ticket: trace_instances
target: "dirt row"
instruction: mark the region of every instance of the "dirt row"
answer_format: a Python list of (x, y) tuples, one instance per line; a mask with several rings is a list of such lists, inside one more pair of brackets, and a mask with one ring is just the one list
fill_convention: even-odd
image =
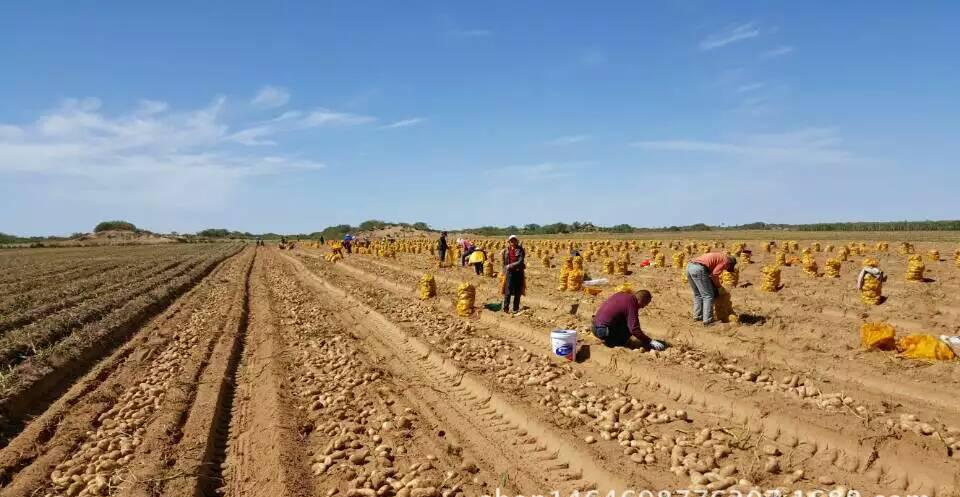
[(246, 281), (256, 254), (251, 247), (221, 264), (200, 283), (134, 334), (131, 339), (92, 369), (0, 451), (0, 496), (157, 495), (195, 495), (209, 466), (212, 434), (223, 399), (231, 356), (236, 356), (239, 339), (246, 326)]
[[(839, 477), (826, 477), (862, 488), (922, 488), (932, 492), (934, 486), (949, 487), (956, 465), (951, 461), (952, 449), (941, 441), (952, 436), (942, 424), (937, 431), (932, 425), (899, 410), (888, 409), (887, 416), (879, 415), (887, 406), (861, 400), (841, 391), (834, 393), (822, 391), (811, 378), (800, 374), (780, 376), (774, 368), (768, 373), (754, 370), (747, 364), (738, 365), (736, 359), (709, 358), (695, 350), (675, 351), (664, 355), (630, 353), (625, 351), (596, 350), (592, 359), (613, 367), (627, 380), (634, 376), (646, 383), (646, 387), (703, 407), (713, 415), (720, 414), (739, 425), (747, 426), (793, 449), (813, 453), (810, 461), (821, 460), (841, 468)], [(507, 328), (512, 335), (530, 337), (526, 345), (546, 351), (544, 325), (533, 317), (498, 319), (497, 326)], [(384, 270), (369, 281), (403, 293), (413, 288), (412, 278), (405, 278), (401, 272)], [(366, 265), (371, 274), (376, 274), (379, 263), (357, 258), (349, 258), (349, 265)], [(921, 464), (914, 466), (904, 465), (896, 456), (908, 453)], [(801, 478), (801, 484), (821, 483), (809, 478)], [(407, 281), (398, 287), (388, 280)], [(348, 266), (335, 269), (342, 273)]]
[[(759, 323), (751, 325), (722, 325), (706, 331), (686, 317), (689, 304), (689, 291), (662, 271), (624, 279), (633, 283), (635, 288), (648, 287), (655, 295), (653, 304), (643, 311), (643, 326), (653, 335), (702, 354), (734, 359), (761, 369), (783, 369), (783, 374), (769, 374), (778, 378), (788, 373), (801, 375), (832, 383), (836, 391), (867, 391), (878, 401), (896, 398), (912, 413), (927, 407), (933, 412), (960, 413), (960, 404), (951, 392), (960, 385), (960, 368), (950, 363), (935, 364), (896, 359), (884, 353), (863, 352), (859, 345), (859, 325), (864, 321), (883, 317), (860, 314), (854, 312), (832, 313), (810, 307), (801, 312), (793, 307), (804, 306), (802, 299), (766, 294), (762, 297), (750, 297), (754, 292), (748, 288), (732, 290), (735, 305), (742, 300), (773, 301), (777, 310), (751, 305)], [(528, 283), (528, 295), (524, 297), (529, 306), (529, 317), (547, 326), (564, 327), (588, 331), (590, 318), (605, 296), (592, 297), (577, 293), (559, 292), (540, 281), (530, 279)], [(370, 268), (397, 271), (412, 285), (425, 272), (413, 268), (429, 265), (429, 261), (404, 259), (402, 265), (381, 259), (351, 258), (351, 263), (371, 264)], [(472, 281), (486, 299), (496, 299), (497, 284), (495, 279), (472, 277), (467, 271), (445, 270), (434, 273), (437, 280), (451, 286), (463, 281)], [(960, 419), (950, 415), (942, 420), (947, 425), (960, 426)], [(575, 317), (563, 312), (573, 307), (577, 309)]]

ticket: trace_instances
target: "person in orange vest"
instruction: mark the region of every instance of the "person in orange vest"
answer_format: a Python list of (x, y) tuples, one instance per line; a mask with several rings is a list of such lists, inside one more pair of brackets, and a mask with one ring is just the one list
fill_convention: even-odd
[(717, 294), (717, 289), (721, 286), (720, 275), (724, 270), (733, 271), (737, 262), (736, 258), (717, 252), (710, 252), (691, 260), (686, 267), (687, 276), (693, 295), (693, 320), (702, 320), (704, 326), (710, 326), (714, 323), (713, 316), (713, 301)]

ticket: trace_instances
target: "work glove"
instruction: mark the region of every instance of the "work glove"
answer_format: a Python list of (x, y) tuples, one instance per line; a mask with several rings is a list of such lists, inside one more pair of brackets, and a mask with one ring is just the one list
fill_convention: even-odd
[(648, 345), (649, 349), (657, 351), (662, 351), (667, 348), (667, 344), (659, 340), (651, 339)]

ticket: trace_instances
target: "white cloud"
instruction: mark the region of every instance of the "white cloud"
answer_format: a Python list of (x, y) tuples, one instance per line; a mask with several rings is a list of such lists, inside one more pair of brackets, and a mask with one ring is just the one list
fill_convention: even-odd
[(169, 106), (166, 102), (150, 100), (141, 100), (137, 112), (139, 114), (146, 115), (150, 115), (162, 113), (168, 110)]
[(285, 89), (281, 87), (269, 86), (264, 86), (250, 102), (252, 105), (263, 108), (275, 108), (284, 106), (289, 102), (290, 96), (289, 92)]
[(741, 41), (754, 38), (760, 35), (760, 29), (752, 22), (732, 27), (721, 33), (717, 33), (708, 37), (700, 42), (699, 47), (702, 50), (711, 50), (719, 48)]
[[(217, 190), (226, 195), (233, 191), (233, 186), (251, 177), (321, 169), (324, 165), (316, 161), (274, 154), (268, 155), (253, 153), (245, 145), (264, 145), (277, 143), (266, 138), (284, 131), (275, 124), (248, 125), (244, 123), (229, 124), (223, 120), (226, 98), (219, 97), (203, 108), (172, 111), (165, 103), (145, 101), (129, 112), (114, 115), (103, 112), (98, 99), (68, 99), (56, 108), (23, 125), (0, 123), (0, 175), (31, 175), (43, 178), (50, 191), (77, 191), (78, 195), (89, 194), (93, 203), (109, 203), (118, 198), (139, 205), (202, 203), (211, 201), (210, 191)], [(283, 114), (281, 122), (309, 128), (299, 114)]]
[(392, 129), (408, 127), (417, 125), (421, 124), (426, 121), (426, 118), (416, 117), (414, 118), (404, 119), (382, 126), (382, 129)]
[(527, 181), (534, 181), (572, 177), (577, 171), (581, 167), (589, 163), (581, 162), (562, 163), (550, 162), (545, 162), (534, 164), (506, 166), (493, 170), (499, 174), (493, 175), (498, 178), (502, 177), (500, 173), (513, 177), (517, 177)]
[(771, 59), (781, 57), (789, 54), (794, 51), (794, 47), (790, 46), (782, 45), (773, 49), (765, 51), (760, 55), (761, 59)]
[(369, 116), (340, 112), (320, 108), (309, 113), (301, 120), (302, 127), (339, 126), (347, 126), (364, 124), (372, 122), (377, 119)]
[(588, 135), (581, 134), (577, 135), (562, 136), (554, 139), (547, 142), (548, 145), (559, 146), (571, 145), (588, 141), (591, 137)]
[(649, 150), (685, 153), (701, 153), (722, 156), (729, 156), (738, 160), (766, 166), (788, 165), (795, 166), (809, 166), (846, 165), (861, 162), (866, 160), (839, 146), (842, 141), (836, 131), (831, 128), (804, 128), (788, 132), (744, 135), (730, 141), (710, 141), (682, 139), (634, 142), (633, 146)]

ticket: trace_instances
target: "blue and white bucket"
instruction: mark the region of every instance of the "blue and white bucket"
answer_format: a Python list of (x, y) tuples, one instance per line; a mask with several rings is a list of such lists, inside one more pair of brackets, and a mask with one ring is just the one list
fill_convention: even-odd
[(574, 330), (555, 330), (550, 333), (552, 351), (556, 356), (570, 361), (574, 360), (576, 354), (577, 342), (577, 332)]

